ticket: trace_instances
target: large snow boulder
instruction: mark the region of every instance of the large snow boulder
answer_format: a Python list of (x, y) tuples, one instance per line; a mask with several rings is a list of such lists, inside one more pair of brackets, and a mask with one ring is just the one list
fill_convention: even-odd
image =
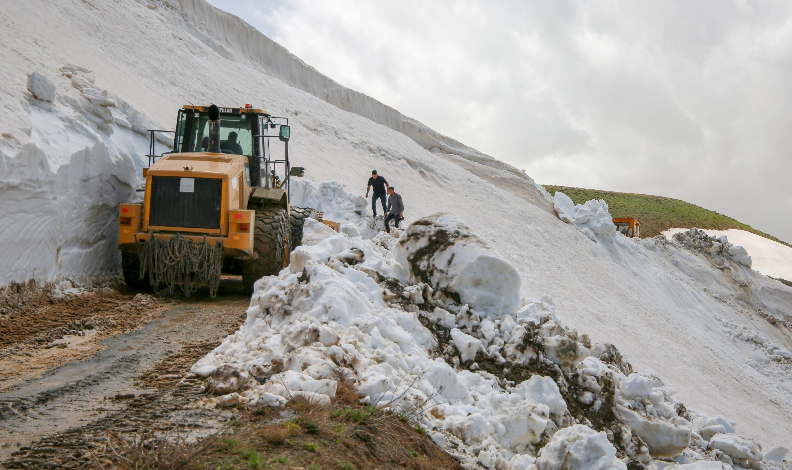
[(608, 440), (605, 432), (597, 432), (586, 426), (578, 424), (564, 428), (555, 433), (550, 441), (540, 452), (536, 460), (536, 465), (539, 470), (604, 470), (613, 466), (616, 455), (616, 449)]
[(434, 289), (484, 315), (502, 315), (516, 312), (520, 301), (520, 277), (515, 268), (498, 254), (455, 214), (439, 213), (418, 220), (410, 225), (399, 240), (395, 250), (395, 258), (408, 272), (412, 283), (422, 282), (431, 285)]

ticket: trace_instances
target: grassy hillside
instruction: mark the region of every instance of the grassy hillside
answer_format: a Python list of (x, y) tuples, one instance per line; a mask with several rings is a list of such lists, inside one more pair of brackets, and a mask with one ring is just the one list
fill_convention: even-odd
[(716, 230), (739, 229), (748, 231), (788, 246), (792, 246), (774, 237), (755, 229), (748, 225), (726, 216), (680, 200), (657, 196), (586, 189), (562, 186), (544, 185), (550, 194), (560, 191), (566, 194), (577, 204), (582, 204), (591, 199), (603, 199), (608, 204), (612, 217), (635, 217), (641, 224), (641, 238), (653, 237), (670, 228), (689, 228), (693, 227)]

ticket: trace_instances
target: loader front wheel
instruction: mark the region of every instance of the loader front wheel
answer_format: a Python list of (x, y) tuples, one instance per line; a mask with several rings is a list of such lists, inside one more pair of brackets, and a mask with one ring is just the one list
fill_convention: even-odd
[(283, 268), (289, 265), (289, 241), (291, 229), (286, 210), (282, 208), (270, 207), (256, 210), (254, 240), (254, 251), (257, 258), (243, 261), (243, 286), (247, 292), (252, 292), (254, 283), (261, 278), (268, 275), (275, 275)]
[(292, 243), (290, 247), (292, 251), (298, 246), (302, 245), (303, 230), (305, 219), (310, 218), (318, 219), (316, 210), (312, 208), (308, 207), (291, 206), (290, 214), (291, 234), (290, 242)]
[(134, 253), (122, 252), (122, 271), (124, 280), (128, 287), (141, 291), (151, 291), (152, 289), (148, 281), (148, 276), (146, 276), (142, 279), (140, 279), (140, 259), (138, 253)]

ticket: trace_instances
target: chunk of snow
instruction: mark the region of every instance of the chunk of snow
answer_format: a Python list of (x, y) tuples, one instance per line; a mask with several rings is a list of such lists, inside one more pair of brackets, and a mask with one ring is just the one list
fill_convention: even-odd
[(509, 470), (527, 470), (537, 460), (529, 454), (515, 454), (509, 461)]
[(627, 377), (622, 378), (619, 385), (619, 388), (624, 395), (629, 398), (644, 398), (652, 392), (652, 380), (636, 373), (632, 373)]
[(703, 460), (698, 462), (683, 464), (675, 464), (665, 467), (665, 470), (732, 470), (731, 466), (725, 463), (718, 461), (713, 461)]
[(710, 440), (710, 448), (720, 450), (736, 461), (759, 461), (763, 459), (763, 454), (759, 445), (750, 439), (734, 434), (716, 434)]
[(560, 219), (576, 227), (582, 233), (589, 238), (595, 241), (598, 239), (611, 240), (616, 236), (617, 232), (607, 205), (604, 200), (591, 200), (582, 205), (575, 205), (571, 198), (562, 192), (557, 191), (554, 196), (554, 207)]
[(460, 329), (455, 328), (450, 331), (451, 338), (454, 342), (457, 349), (460, 353), (463, 362), (474, 360), (477, 352), (481, 347), (481, 341), (473, 337), (462, 332)]
[(783, 470), (788, 470), (790, 462), (790, 452), (788, 448), (781, 446), (775, 446), (764, 453), (764, 457), (763, 460), (765, 464), (769, 464), (778, 469)]
[(748, 254), (745, 248), (741, 246), (731, 246), (728, 251), (734, 261), (743, 265), (749, 268), (752, 266), (752, 258)]
[(556, 432), (546, 446), (542, 448), (536, 460), (536, 465), (539, 470), (604, 470), (609, 468), (613, 465), (616, 455), (616, 449), (608, 440), (605, 432), (597, 432), (583, 425), (576, 424)]
[(558, 386), (552, 378), (537, 375), (533, 375), (530, 379), (519, 384), (516, 388), (524, 393), (526, 399), (534, 403), (547, 405), (552, 413), (561, 417), (565, 412), (568, 407), (559, 390)]
[(435, 307), (434, 314), (435, 318), (440, 325), (448, 329), (452, 329), (456, 327), (456, 315), (453, 314), (439, 307)]
[(647, 446), (652, 457), (659, 458), (665, 458), (678, 456), (690, 445), (692, 429), (687, 427), (660, 420), (650, 420), (618, 404), (615, 408), (621, 421), (629, 426), (634, 434), (641, 438)]
[(40, 100), (50, 102), (54, 101), (56, 92), (56, 85), (50, 78), (38, 71), (33, 71), (28, 75), (27, 86), (28, 91), (36, 98)]

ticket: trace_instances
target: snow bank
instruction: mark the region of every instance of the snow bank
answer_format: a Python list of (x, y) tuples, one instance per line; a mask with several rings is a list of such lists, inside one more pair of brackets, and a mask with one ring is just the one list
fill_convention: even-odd
[(466, 304), (474, 311), (485, 315), (515, 313), (519, 304), (520, 277), (516, 270), (481, 239), (463, 222), (453, 214), (436, 214), (412, 223), (400, 240), (395, 252), (396, 259), (408, 270), (411, 281), (429, 283), (437, 292)]
[(147, 144), (145, 138), (131, 129), (142, 117), (128, 105), (121, 109), (110, 93), (95, 87), (91, 70), (67, 65), (61, 69), (58, 93), (54, 80), (39, 72), (30, 73), (27, 86), (36, 99), (30, 98), (25, 102), (25, 111), (32, 125), (29, 142), (11, 154), (0, 151), (0, 215), (0, 284), (30, 279), (51, 281), (63, 278), (89, 282), (111, 279), (117, 276), (120, 256), (117, 249), (117, 205), (131, 199), (139, 180), (138, 170), (141, 166), (139, 150)]

